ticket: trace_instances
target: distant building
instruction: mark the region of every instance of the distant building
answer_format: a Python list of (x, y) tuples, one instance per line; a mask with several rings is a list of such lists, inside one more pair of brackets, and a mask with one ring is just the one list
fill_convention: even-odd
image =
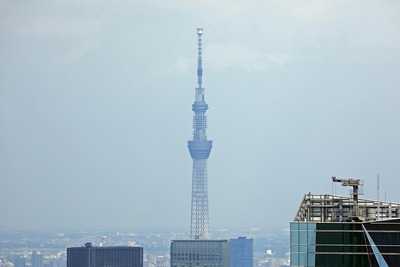
[(32, 252), (31, 261), (31, 267), (43, 267), (43, 255), (41, 253), (37, 252)]
[(190, 240), (172, 240), (170, 248), (170, 267), (206, 266), (209, 267), (230, 267), (230, 259), (229, 244), (228, 240), (213, 240), (195, 239)]
[(83, 247), (77, 247), (67, 248), (67, 267), (143, 267), (143, 247), (116, 246), (94, 247), (88, 244)]
[(253, 267), (253, 239), (244, 237), (239, 237), (236, 239), (231, 239), (229, 240), (230, 250), (230, 266), (233, 267)]
[(19, 257), (14, 258), (13, 263), (14, 263), (14, 267), (26, 267), (27, 265), (27, 260), (26, 258), (22, 256), (17, 256)]
[(353, 186), (353, 191), (350, 197), (331, 195), (315, 195), (309, 194), (305, 195), (293, 222), (290, 223), (290, 266), (331, 266), (362, 267), (377, 266), (381, 267), (394, 266), (400, 266), (400, 204), (383, 201), (358, 199), (360, 179), (338, 179), (334, 178), (334, 182), (340, 182), (345, 186)]
[(44, 263), (43, 262), (43, 267), (54, 267), (54, 261), (49, 261)]

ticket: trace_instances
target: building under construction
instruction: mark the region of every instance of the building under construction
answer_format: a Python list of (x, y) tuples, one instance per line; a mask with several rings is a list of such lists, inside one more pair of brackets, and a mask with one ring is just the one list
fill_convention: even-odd
[(359, 179), (340, 179), (332, 177), (333, 182), (337, 182), (345, 186), (352, 187), (349, 197), (328, 194), (322, 195), (306, 194), (294, 219), (290, 226), (290, 256), (291, 266), (400, 266), (400, 204), (386, 201), (360, 199), (363, 182)]

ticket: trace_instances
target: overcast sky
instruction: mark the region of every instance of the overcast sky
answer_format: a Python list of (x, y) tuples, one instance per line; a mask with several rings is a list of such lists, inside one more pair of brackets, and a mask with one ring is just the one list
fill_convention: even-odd
[(204, 27), (204, 81), (206, 100), (209, 105), (207, 135), (214, 143), (208, 163), (210, 222), (210, 230), (259, 227), (267, 229), (287, 229), (306, 193), (329, 194), (333, 192), (347, 196), (350, 188), (332, 185), (331, 176), (365, 179), (364, 198), (376, 199), (376, 174), (381, 176), (381, 198), (400, 203), (400, 1), (355, 1), (173, 0), (32, 0), (0, 0), (0, 229), (92, 229), (96, 228), (135, 229), (178, 229), (189, 233), (192, 163), (186, 141), (192, 138), (192, 105), (196, 84), (197, 40), (196, 27)]

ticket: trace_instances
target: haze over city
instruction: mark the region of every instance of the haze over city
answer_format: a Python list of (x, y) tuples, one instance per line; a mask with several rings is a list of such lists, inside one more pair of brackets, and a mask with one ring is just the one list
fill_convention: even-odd
[(283, 229), (288, 227), (304, 194), (311, 193), (348, 195), (348, 189), (332, 184), (330, 176), (365, 179), (364, 198), (376, 198), (376, 176), (380, 175), (380, 197), (399, 203), (400, 147), (400, 6), (399, 1), (196, 1), (62, 0), (12, 1), (0, 0), (0, 176), (1, 189), (0, 200), (0, 229), (96, 229), (100, 228), (139, 229), (171, 228), (189, 232), (192, 165), (186, 142), (192, 138), (192, 105), (196, 84), (197, 44), (196, 27), (203, 27), (203, 82), (209, 107), (207, 136), (214, 142), (208, 163), (208, 186), (211, 229), (255, 228)]

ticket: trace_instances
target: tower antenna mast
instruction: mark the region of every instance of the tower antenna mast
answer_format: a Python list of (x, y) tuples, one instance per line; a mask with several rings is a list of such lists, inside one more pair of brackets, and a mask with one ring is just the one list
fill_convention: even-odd
[(203, 28), (197, 28), (198, 44), (198, 56), (197, 79), (198, 85), (195, 91), (195, 100), (192, 106), (192, 111), (194, 112), (193, 121), (193, 139), (188, 142), (188, 146), (191, 157), (193, 160), (192, 185), (191, 218), (191, 227), (190, 234), (192, 239), (209, 239), (209, 221), (208, 198), (207, 166), (207, 162), (212, 146), (212, 141), (207, 139), (206, 133), (207, 123), (207, 118), (205, 114), (209, 106), (205, 103), (204, 90), (202, 86), (202, 77), (203, 73), (202, 62), (202, 42)]

